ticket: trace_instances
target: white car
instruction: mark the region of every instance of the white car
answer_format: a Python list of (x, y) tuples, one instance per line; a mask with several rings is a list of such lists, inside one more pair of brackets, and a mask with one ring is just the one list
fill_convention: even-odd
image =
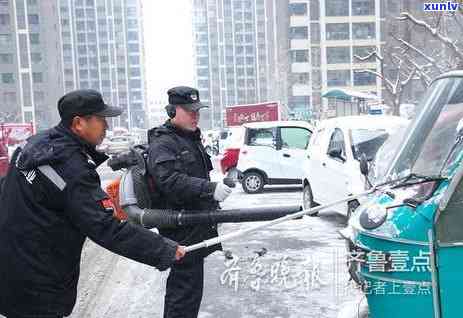
[(280, 185), (301, 184), (302, 164), (314, 127), (307, 122), (299, 121), (275, 121), (273, 122), (260, 122), (244, 124), (241, 129), (242, 133), (234, 132), (230, 146), (225, 152), (221, 162), (222, 170), (224, 173), (231, 168), (235, 167), (242, 173), (242, 177), (241, 181), (243, 189), (246, 193), (258, 193), (262, 192), (265, 185)]
[(116, 154), (127, 151), (133, 146), (137, 143), (137, 141), (134, 137), (130, 136), (114, 136), (104, 140), (106, 141), (104, 141), (98, 148), (99, 150), (111, 155)]
[[(363, 115), (359, 116), (350, 116), (333, 118), (320, 122), (317, 126), (307, 152), (303, 169), (303, 201), (304, 209), (308, 209), (319, 204), (327, 204), (344, 198), (351, 194), (363, 192), (367, 185), (365, 178), (360, 171), (360, 158), (363, 153), (368, 161), (372, 160), (380, 147), (391, 134), (407, 125), (409, 121), (403, 117), (379, 115)], [(349, 217), (359, 204), (358, 200), (336, 205), (332, 209)]]

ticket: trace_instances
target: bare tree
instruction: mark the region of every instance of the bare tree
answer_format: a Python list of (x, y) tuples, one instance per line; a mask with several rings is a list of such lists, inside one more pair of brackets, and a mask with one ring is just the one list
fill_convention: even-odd
[(386, 45), (382, 52), (374, 51), (370, 52), (365, 56), (354, 55), (357, 60), (366, 61), (373, 57), (377, 60), (380, 66), (378, 71), (369, 70), (365, 69), (361, 71), (370, 73), (381, 79), (395, 114), (397, 114), (405, 92), (413, 80), (419, 80), (423, 87), (427, 88), (435, 77), (447, 71), (463, 68), (463, 48), (457, 38), (463, 31), (463, 13), (461, 9), (454, 12), (436, 12), (425, 16), (421, 19), (408, 12), (402, 12), (395, 20), (405, 23), (408, 28), (407, 32), (424, 36), (427, 41), (425, 45), (418, 45), (413, 43), (413, 37), (406, 38), (405, 34), (391, 32), (387, 39)]
[[(392, 50), (384, 50), (385, 56), (376, 50), (363, 57), (356, 55), (353, 56), (360, 61), (365, 61), (371, 59), (373, 56), (379, 63), (379, 70), (377, 71), (367, 69), (359, 71), (372, 74), (381, 79), (391, 102), (394, 114), (398, 114), (400, 105), (402, 101), (403, 92), (417, 73), (418, 68), (414, 65), (408, 62), (408, 60), (399, 54), (399, 52)], [(388, 71), (387, 68), (387, 63), (395, 65), (395, 69)]]

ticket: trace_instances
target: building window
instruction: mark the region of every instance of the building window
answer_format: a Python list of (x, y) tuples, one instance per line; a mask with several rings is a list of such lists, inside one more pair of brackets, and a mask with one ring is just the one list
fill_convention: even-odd
[(314, 21), (318, 21), (319, 19), (320, 12), (319, 4), (319, 0), (311, 0), (310, 3), (310, 19)]
[(7, 84), (13, 84), (14, 82), (14, 77), (13, 73), (3, 73), (1, 74), (2, 82), (2, 83)]
[(355, 58), (355, 56), (361, 57), (362, 58), (367, 56), (371, 53), (377, 50), (375, 46), (360, 46), (358, 47), (354, 47), (353, 50), (354, 60), (356, 63), (361, 62), (375, 62), (376, 59), (375, 56), (371, 56), (369, 59), (360, 61), (360, 60)]
[(131, 55), (130, 57), (129, 55), (129, 60), (130, 64), (136, 65), (140, 64), (140, 57), (137, 55)]
[(327, 63), (330, 64), (350, 63), (351, 59), (350, 52), (350, 48), (348, 47), (327, 47), (326, 51), (327, 53)]
[(350, 81), (351, 75), (350, 70), (328, 70), (327, 73), (327, 86), (350, 86), (351, 80)]
[(36, 14), (29, 14), (28, 17), (28, 23), (31, 25), (38, 25), (39, 23), (39, 16)]
[(375, 24), (374, 22), (372, 23), (353, 23), (352, 28), (353, 35), (353, 39), (374, 39), (375, 37)]
[(290, 27), (289, 34), (290, 39), (307, 39), (308, 37), (308, 28), (306, 27)]
[(320, 42), (320, 27), (319, 23), (311, 23), (310, 36), (311, 37), (310, 39), (313, 44), (321, 43)]
[(7, 104), (14, 104), (18, 101), (17, 100), (16, 92), (6, 92), (3, 94), (4, 98), (4, 103)]
[(312, 67), (319, 67), (321, 62), (320, 59), (320, 48), (313, 47), (311, 51), (311, 63)]
[(38, 73), (34, 72), (33, 74), (32, 72), (33, 79), (33, 83), (42, 83), (43, 81), (43, 73)]
[(34, 63), (40, 63), (42, 61), (42, 57), (41, 53), (31, 53), (31, 62)]
[(137, 80), (134, 79), (130, 80), (129, 84), (130, 86), (130, 88), (141, 88), (141, 80)]
[(134, 19), (131, 19), (127, 20), (128, 29), (129, 28), (137, 28), (138, 26), (138, 21)]
[(307, 3), (290, 3), (289, 5), (289, 9), (290, 15), (296, 15), (303, 16), (307, 15)]
[(308, 85), (310, 78), (310, 74), (308, 73), (292, 73), (293, 83), (302, 84)]
[(67, 91), (74, 89), (74, 82), (72, 81), (66, 81), (65, 83), (65, 87)]
[(85, 22), (81, 21), (79, 22), (77, 22), (76, 25), (76, 30), (79, 31), (84, 31), (85, 29)]
[(10, 18), (9, 14), (0, 14), (0, 26), (8, 26), (10, 23)]
[(130, 69), (130, 76), (135, 77), (139, 77), (141, 76), (141, 72), (140, 68), (134, 68)]
[(205, 77), (209, 76), (209, 72), (208, 68), (198, 68), (197, 71), (197, 76), (200, 77)]
[(30, 37), (30, 44), (32, 45), (36, 45), (40, 44), (40, 38), (38, 33), (32, 33), (28, 36)]
[(128, 34), (128, 40), (131, 41), (138, 41), (138, 33), (134, 31), (129, 31)]
[(300, 63), (309, 62), (309, 55), (308, 50), (292, 50), (291, 53), (291, 62), (294, 63)]
[(344, 0), (326, 0), (326, 16), (349, 16), (349, 8), (346, 1)]
[(0, 0), (0, 6), (8, 6), (9, 4), (9, 2), (8, 4), (9, 0)]
[(2, 53), (1, 55), (0, 53), (0, 64), (12, 64), (13, 62), (13, 54)]
[(326, 40), (348, 40), (349, 38), (349, 24), (347, 23), (328, 23), (330, 24), (326, 24)]
[[(354, 71), (354, 84), (355, 86), (359, 86), (376, 85), (376, 76), (370, 72)], [(371, 71), (376, 71), (374, 70), (373, 70)]]
[(45, 99), (45, 93), (42, 91), (34, 91), (34, 100), (36, 103), (40, 103), (44, 101)]
[(136, 17), (137, 15), (137, 8), (135, 7), (128, 7), (126, 11), (127, 12), (127, 16), (130, 17)]
[(131, 52), (139, 52), (139, 45), (137, 44), (129, 43), (128, 46), (128, 51)]
[(11, 40), (12, 38), (10, 34), (0, 34), (0, 47), (4, 47), (9, 45), (11, 42)]
[(289, 99), (289, 104), (290, 104), (292, 108), (304, 109), (308, 109), (310, 105), (310, 96), (290, 96)]
[(357, 15), (361, 16), (370, 15), (375, 15), (375, 0), (352, 0), (352, 15)]

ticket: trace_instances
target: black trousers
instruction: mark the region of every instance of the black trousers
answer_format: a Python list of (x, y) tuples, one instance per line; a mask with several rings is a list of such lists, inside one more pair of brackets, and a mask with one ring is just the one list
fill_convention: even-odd
[(167, 280), (164, 307), (164, 318), (197, 318), (202, 298), (204, 278), (204, 259), (196, 260), (192, 263), (182, 264), (176, 264), (172, 266), (169, 276)]

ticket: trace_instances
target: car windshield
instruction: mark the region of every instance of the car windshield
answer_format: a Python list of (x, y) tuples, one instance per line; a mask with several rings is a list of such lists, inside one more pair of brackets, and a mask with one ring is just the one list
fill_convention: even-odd
[(351, 131), (352, 149), (353, 155), (356, 160), (360, 160), (361, 155), (365, 154), (366, 158), (369, 160), (373, 159), (375, 155), (378, 150), (382, 145), (389, 135), (385, 129), (352, 129)]
[(370, 182), (373, 184), (378, 184), (382, 183), (387, 173), (387, 169), (392, 161), (396, 150), (400, 145), (404, 138), (406, 131), (407, 131), (406, 126), (403, 126), (391, 134), (378, 150), (373, 160), (370, 165), (368, 177)]
[(461, 121), (463, 117), (463, 79), (459, 77), (449, 77), (438, 80), (434, 83), (423, 98), (423, 102), (418, 114), (393, 158), (387, 173), (386, 181), (404, 177), (412, 173), (417, 175), (446, 177), (452, 164), (460, 157), (454, 154), (461, 147), (455, 147), (461, 139), (459, 132), (462, 126)]

